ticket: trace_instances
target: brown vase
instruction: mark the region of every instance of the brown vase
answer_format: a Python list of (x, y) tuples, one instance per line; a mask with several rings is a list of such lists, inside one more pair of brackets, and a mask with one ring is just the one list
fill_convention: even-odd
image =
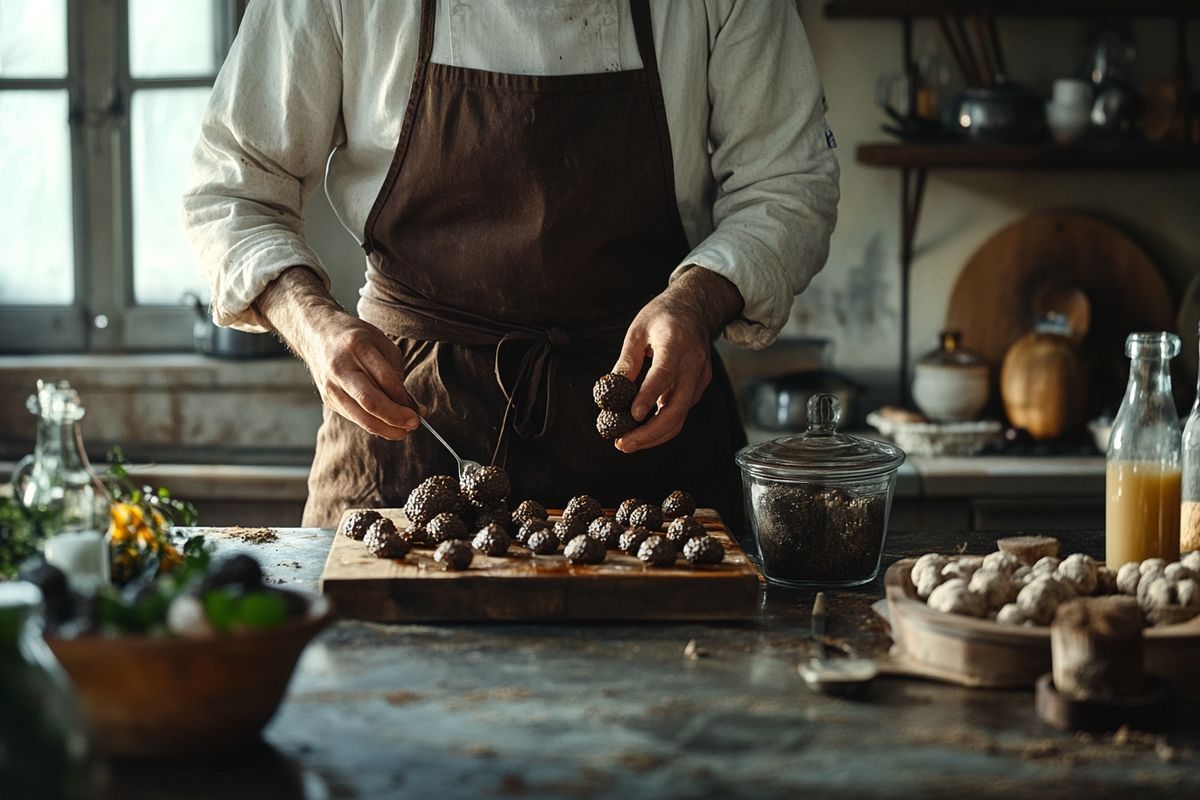
[(1039, 324), (1035, 330), (1017, 340), (1006, 353), (1001, 370), (1000, 389), (1006, 412), (1012, 425), (1025, 430), (1036, 440), (1052, 440), (1075, 434), (1082, 430), (1085, 419), (1086, 374), (1075, 344), (1069, 337), (1069, 330), (1060, 318), (1051, 318)]

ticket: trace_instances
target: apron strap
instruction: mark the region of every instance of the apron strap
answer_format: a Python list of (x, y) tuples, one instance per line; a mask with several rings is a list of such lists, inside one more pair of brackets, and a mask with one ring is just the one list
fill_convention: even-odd
[(419, 69), (430, 62), (433, 46), (437, 4), (440, 0), (422, 0), (417, 64)]
[(657, 76), (658, 71), (657, 67), (652, 25), (648, 0), (629, 0), (636, 40), (644, 71)]

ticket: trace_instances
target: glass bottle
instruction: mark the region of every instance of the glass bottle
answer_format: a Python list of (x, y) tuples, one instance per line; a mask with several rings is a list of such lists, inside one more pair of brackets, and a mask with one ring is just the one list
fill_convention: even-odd
[(1183, 430), (1182, 444), (1181, 531), (1181, 552), (1200, 550), (1200, 379), (1198, 379), (1197, 396)]
[(1126, 354), (1131, 360), (1128, 385), (1112, 429), (1107, 457), (1106, 502), (1106, 562), (1114, 570), (1124, 563), (1158, 557), (1174, 562), (1180, 555), (1181, 438), (1179, 421), (1172, 395), (1169, 361), (1180, 352), (1180, 338), (1170, 332), (1132, 333), (1126, 341)]
[(44, 529), (50, 532), (43, 546), (47, 560), (64, 571), (77, 591), (88, 591), (109, 580), (108, 548), (104, 533), (108, 527), (108, 512), (105, 494), (88, 467), (79, 432), (79, 423), (85, 413), (77, 393), (67, 382), (49, 383), (39, 380), (36, 393), (27, 400), (27, 409), (38, 418), (37, 436), (34, 453), (21, 460), (14, 469), (12, 481), (15, 496), (26, 508), (48, 518)]
[(29, 582), (0, 583), (0, 710), (0, 794), (17, 798), (71, 798), (84, 796), (86, 787), (86, 740), (83, 727), (68, 680), (42, 637), (41, 597), (37, 588)]

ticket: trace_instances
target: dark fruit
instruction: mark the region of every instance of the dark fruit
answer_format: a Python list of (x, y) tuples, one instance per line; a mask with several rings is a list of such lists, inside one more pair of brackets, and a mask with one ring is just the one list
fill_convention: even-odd
[(552, 530), (542, 529), (531, 533), (526, 542), (526, 546), (536, 555), (549, 555), (557, 552), (559, 546), (559, 542), (558, 538)]
[[(230, 556), (220, 561), (207, 577), (205, 581), (206, 588), (233, 587), (239, 588), (244, 592), (254, 591), (262, 586), (263, 578), (262, 570), (257, 560), (248, 554), (241, 553)], [(385, 523), (391, 524), (390, 520), (382, 517), (373, 524)]]
[(635, 498), (631, 498), (622, 501), (616, 512), (615, 518), (618, 523), (627, 527), (630, 525), (630, 516), (635, 509), (646, 504), (643, 500)]
[(690, 538), (683, 547), (683, 557), (693, 564), (718, 564), (724, 559), (725, 553), (724, 547), (715, 537), (708, 535)]
[(694, 514), (697, 505), (691, 495), (680, 490), (675, 490), (663, 501), (662, 511), (665, 518), (671, 519)]
[(636, 556), (642, 543), (652, 534), (644, 528), (631, 528), (621, 535), (619, 542), (619, 549), (628, 554)]
[(507, 498), (511, 490), (511, 484), (508, 476), (503, 470), (495, 466), (484, 466), (466, 475), (462, 482), (462, 493), (470, 500), (481, 506), (493, 505)]
[(453, 540), (469, 539), (468, 528), (460, 517), (452, 513), (444, 512), (434, 517), (426, 526), (427, 535), (432, 543), (438, 544)]
[(601, 438), (612, 441), (620, 438), (635, 428), (638, 424), (628, 411), (615, 411), (603, 410), (597, 415), (596, 429)]
[(618, 373), (610, 373), (602, 376), (598, 379), (593, 388), (593, 399), (598, 407), (605, 410), (628, 412), (636, 395), (636, 385), (623, 375)]
[(473, 559), (473, 550), (467, 543), (456, 539), (441, 542), (434, 552), (434, 559), (445, 570), (464, 570), (468, 568)]
[(496, 557), (505, 556), (510, 545), (510, 539), (504, 528), (496, 524), (491, 524), (479, 530), (472, 542), (474, 549), (487, 556)]
[(443, 474), (430, 476), (420, 483), (419, 486), (423, 486), (447, 492), (453, 495), (457, 495), (461, 493), (459, 481), (455, 477)]
[(586, 535), (588, 530), (588, 523), (584, 521), (581, 517), (568, 517), (564, 516), (555, 523), (554, 528), (554, 533), (557, 537), (560, 543), (564, 545), (576, 537), (582, 535)]
[(676, 546), (664, 536), (655, 534), (650, 536), (642, 543), (637, 552), (637, 558), (648, 566), (664, 567), (673, 565), (676, 558)]
[(543, 504), (533, 500), (523, 500), (512, 513), (511, 518), (514, 525), (520, 526), (533, 519), (546, 520), (549, 514)]
[(519, 529), (516, 536), (518, 542), (522, 544), (527, 544), (530, 537), (533, 533), (540, 531), (549, 531), (553, 536), (553, 524), (547, 520), (537, 519), (526, 521)]
[(624, 529), (615, 519), (606, 516), (595, 519), (588, 527), (588, 535), (602, 543), (608, 549), (614, 549), (618, 547), (619, 541)]
[(415, 488), (410, 494), (405, 503), (404, 510), (409, 522), (415, 525), (427, 525), (437, 514), (459, 511), (461, 501), (459, 496), (440, 486), (422, 484)]
[(663, 517), (661, 509), (656, 506), (648, 504), (643, 504), (631, 512), (629, 519), (629, 525), (632, 527), (642, 527), (654, 531), (661, 530), (663, 525)]
[(707, 531), (701, 523), (691, 516), (682, 516), (673, 520), (667, 527), (667, 536), (677, 547), (682, 548), (687, 541), (693, 538), (707, 535)]
[(364, 543), (369, 551), (378, 558), (398, 559), (406, 556), (411, 548), (410, 544), (401, 534), (390, 520), (382, 518), (372, 523), (364, 538)]
[(603, 542), (588, 535), (582, 535), (574, 538), (565, 547), (564, 554), (568, 561), (575, 564), (598, 564), (604, 561), (606, 556), (606, 548)]
[(363, 540), (368, 527), (381, 516), (377, 511), (366, 509), (352, 511), (344, 519), (341, 526), (341, 532), (348, 537), (355, 540)]
[(578, 495), (569, 501), (563, 512), (562, 517), (582, 520), (585, 526), (604, 514), (603, 507), (599, 501), (588, 495)]

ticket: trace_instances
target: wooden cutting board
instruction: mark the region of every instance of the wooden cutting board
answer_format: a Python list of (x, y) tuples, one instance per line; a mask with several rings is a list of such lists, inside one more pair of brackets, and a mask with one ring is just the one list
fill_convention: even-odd
[(1007, 351), (1018, 338), (1032, 330), (1042, 311), (1073, 313), (1070, 308), (1055, 308), (1056, 300), (1078, 296), (1072, 290), (1080, 290), (1089, 302), (1090, 326), (1079, 347), (1088, 372), (1088, 393), (1098, 407), (1116, 402), (1121, 396), (1127, 370), (1123, 341), (1130, 332), (1142, 330), (1172, 330), (1175, 326), (1174, 303), (1161, 273), (1143, 249), (1122, 231), (1100, 220), (1082, 214), (1043, 212), (1024, 217), (997, 232), (974, 253), (962, 270), (952, 291), (945, 327), (961, 332), (963, 347), (982, 355), (997, 371)]
[[(610, 550), (604, 563), (597, 565), (570, 565), (563, 555), (535, 556), (515, 542), (507, 557), (493, 558), (476, 553), (470, 568), (463, 571), (445, 571), (433, 560), (431, 548), (417, 548), (400, 561), (372, 557), (363, 543), (338, 533), (335, 537), (321, 578), (321, 591), (334, 602), (335, 609), (341, 616), (381, 622), (456, 621), (653, 620), (671, 621), (748, 619), (755, 615), (759, 602), (759, 575), (715, 511), (700, 509), (695, 516), (727, 549), (723, 564), (694, 567), (681, 558), (672, 568), (650, 568), (621, 551)], [(408, 524), (402, 509), (375, 509), (401, 527)]]

